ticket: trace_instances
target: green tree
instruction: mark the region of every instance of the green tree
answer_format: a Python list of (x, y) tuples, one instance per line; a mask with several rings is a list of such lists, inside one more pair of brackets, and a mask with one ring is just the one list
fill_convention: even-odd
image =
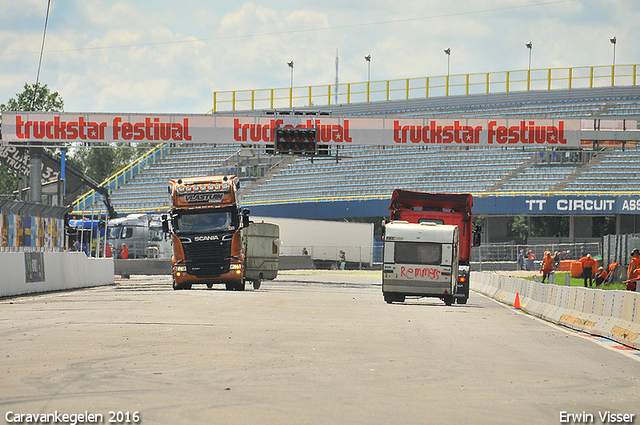
[[(15, 98), (9, 99), (6, 104), (0, 104), (0, 111), (63, 111), (64, 105), (64, 101), (58, 92), (51, 92), (47, 85), (38, 85), (25, 83), (23, 92), (17, 93)], [(11, 196), (13, 192), (17, 187), (17, 174), (10, 168), (0, 163), (0, 195), (7, 196)], [(57, 149), (48, 150), (53, 153), (56, 153)]]
[(76, 163), (81, 164), (78, 169), (88, 177), (99, 183), (126, 166), (151, 148), (153, 146), (145, 144), (134, 148), (126, 146), (117, 146), (107, 143), (94, 143), (91, 147), (79, 148), (74, 155), (74, 159)]
[(508, 225), (508, 236), (513, 237), (518, 244), (526, 243), (527, 239), (529, 235), (529, 228), (528, 217), (522, 215), (510, 217)]
[(47, 85), (38, 85), (25, 83), (24, 91), (16, 94), (16, 98), (12, 98), (5, 104), (0, 104), (0, 111), (53, 111), (62, 112), (64, 108), (64, 102), (58, 92), (51, 92)]

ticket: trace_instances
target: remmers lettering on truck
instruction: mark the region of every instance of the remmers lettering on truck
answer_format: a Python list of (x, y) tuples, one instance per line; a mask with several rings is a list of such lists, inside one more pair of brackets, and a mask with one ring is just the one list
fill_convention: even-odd
[(410, 280), (414, 278), (422, 278), (427, 277), (433, 280), (439, 280), (442, 271), (435, 268), (413, 268), (401, 266), (400, 273), (400, 277), (406, 278)]

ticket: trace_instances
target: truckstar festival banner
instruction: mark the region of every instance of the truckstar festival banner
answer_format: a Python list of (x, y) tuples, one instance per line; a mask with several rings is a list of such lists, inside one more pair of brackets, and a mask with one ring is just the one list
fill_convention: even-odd
[(318, 128), (318, 142), (326, 144), (393, 145), (496, 146), (553, 146), (580, 147), (580, 120), (548, 119), (452, 119), (427, 118), (417, 119), (283, 116), (247, 117), (237, 116), (197, 115), (99, 114), (23, 112), (2, 112), (3, 128), (2, 143), (55, 142), (79, 142), (86, 144), (101, 142), (130, 143), (168, 142), (173, 143), (208, 143), (227, 144), (244, 143), (257, 145), (273, 143), (275, 127)]

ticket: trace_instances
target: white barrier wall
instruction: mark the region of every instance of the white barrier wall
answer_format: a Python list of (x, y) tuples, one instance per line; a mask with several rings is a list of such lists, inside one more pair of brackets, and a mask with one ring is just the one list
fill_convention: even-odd
[(2, 275), (0, 282), (0, 296), (11, 296), (32, 293), (107, 285), (114, 284), (114, 262), (112, 258), (88, 258), (83, 252), (0, 252), (0, 268)]
[(640, 293), (628, 291), (594, 289), (590, 288), (559, 286), (504, 276), (486, 272), (471, 272), (470, 288), (512, 306), (517, 293), (522, 310), (551, 322), (617, 341), (628, 346), (640, 349)]

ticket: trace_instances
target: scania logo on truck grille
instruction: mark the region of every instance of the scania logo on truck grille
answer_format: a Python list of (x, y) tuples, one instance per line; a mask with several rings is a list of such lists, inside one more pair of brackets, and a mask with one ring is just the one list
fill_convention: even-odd
[(222, 202), (223, 193), (192, 193), (184, 195), (184, 200), (189, 203), (215, 202)]
[(196, 242), (201, 241), (206, 241), (219, 240), (219, 237), (214, 235), (215, 236), (198, 236), (194, 237), (194, 241)]

